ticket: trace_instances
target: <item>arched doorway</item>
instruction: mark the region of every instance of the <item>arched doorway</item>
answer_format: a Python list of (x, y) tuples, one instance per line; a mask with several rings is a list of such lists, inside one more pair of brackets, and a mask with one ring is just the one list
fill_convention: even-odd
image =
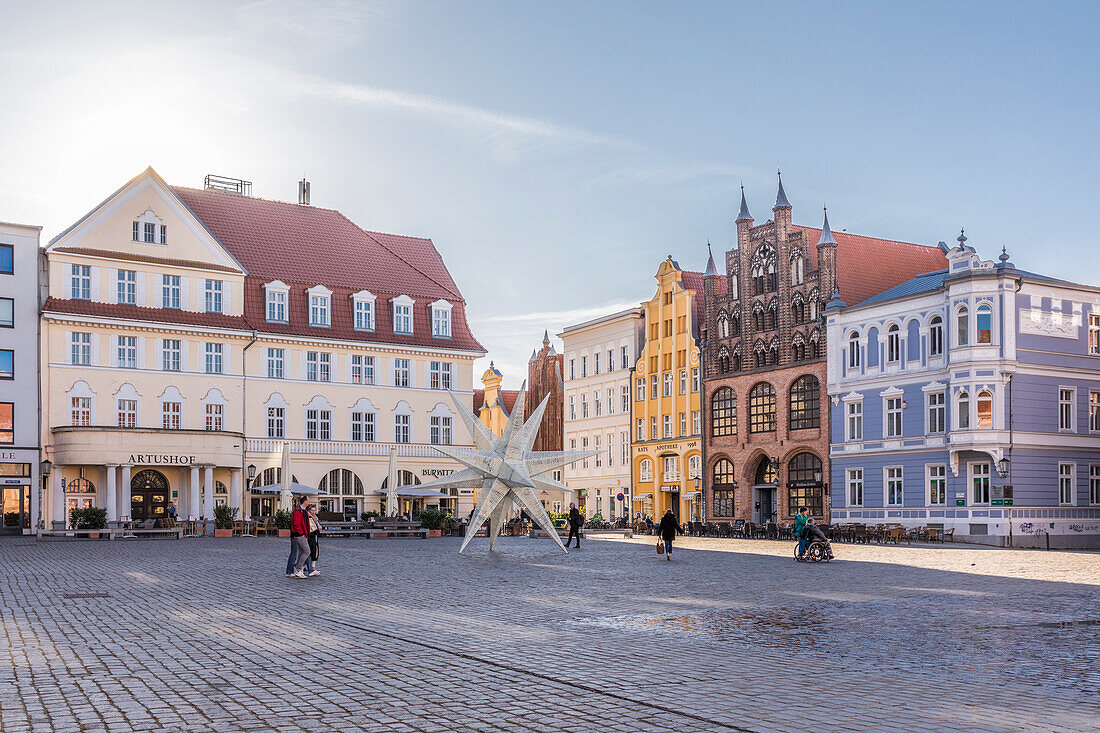
[(170, 493), (168, 481), (164, 475), (155, 469), (144, 469), (133, 476), (131, 480), (131, 518), (135, 521), (141, 521), (149, 519), (159, 519), (167, 516), (167, 509)]
[(778, 473), (776, 463), (766, 455), (759, 458), (755, 469), (753, 483), (753, 495), (754, 501), (752, 519), (755, 523), (764, 524), (777, 520), (777, 505)]
[[(413, 517), (417, 517), (424, 504), (424, 499), (398, 496), (398, 514)], [(399, 488), (418, 485), (422, 482), (413, 472), (405, 470), (399, 470), (397, 483)], [(382, 494), (380, 505), (383, 516), (387, 515), (386, 498), (385, 493), (388, 488), (388, 477), (383, 480), (381, 487)]]

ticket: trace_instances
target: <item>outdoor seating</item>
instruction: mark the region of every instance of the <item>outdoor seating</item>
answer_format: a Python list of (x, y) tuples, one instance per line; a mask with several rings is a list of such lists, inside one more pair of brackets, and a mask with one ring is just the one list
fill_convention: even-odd
[(779, 527), (777, 523), (773, 522), (768, 522), (765, 526), (763, 536), (768, 539), (779, 539)]
[(953, 542), (953, 538), (955, 530), (954, 528), (950, 528), (952, 529), (943, 530), (941, 534), (941, 542), (945, 542), (949, 540)]
[(737, 519), (729, 529), (731, 536), (744, 537), (745, 523), (745, 519)]
[(928, 526), (923, 528), (924, 535), (923, 539), (929, 542), (943, 542), (940, 528)]
[(851, 528), (851, 534), (850, 532), (851, 541), (855, 543), (867, 543), (869, 538), (868, 529), (865, 524), (854, 524)]

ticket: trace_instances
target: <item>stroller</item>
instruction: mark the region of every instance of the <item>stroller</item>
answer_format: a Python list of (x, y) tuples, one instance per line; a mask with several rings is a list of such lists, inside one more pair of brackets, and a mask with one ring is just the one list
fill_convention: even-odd
[(810, 536), (803, 555), (799, 556), (797, 544), (794, 551), (796, 561), (803, 562), (827, 562), (835, 558), (829, 541), (821, 530), (811, 522), (804, 529)]

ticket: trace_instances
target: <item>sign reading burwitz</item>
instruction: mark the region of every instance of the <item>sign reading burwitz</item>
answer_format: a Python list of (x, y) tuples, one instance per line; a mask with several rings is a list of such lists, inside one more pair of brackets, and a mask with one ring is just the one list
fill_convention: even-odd
[(174, 465), (190, 465), (196, 462), (196, 457), (187, 455), (155, 454), (131, 454), (128, 463), (135, 464)]
[(444, 469), (422, 468), (422, 476), (431, 476), (437, 478), (449, 475), (453, 473), (453, 469)]

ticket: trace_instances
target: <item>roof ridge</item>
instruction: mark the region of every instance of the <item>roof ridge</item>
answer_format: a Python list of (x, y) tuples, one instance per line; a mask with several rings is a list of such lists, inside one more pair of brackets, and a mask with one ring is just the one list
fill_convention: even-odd
[(314, 210), (340, 213), (338, 210), (325, 207), (299, 204), (294, 202), (265, 198), (260, 196), (256, 196), (240, 194), (214, 189), (197, 188), (185, 186), (181, 186), (169, 184), (171, 188), (197, 192), (197, 193), (229, 196), (249, 201), (256, 201), (275, 204), (297, 208), (306, 208)]
[[(838, 232), (834, 230), (832, 235), (837, 236), (857, 237), (862, 239), (866, 239), (910, 246), (933, 250), (939, 250), (938, 246), (917, 243), (894, 239), (889, 239), (872, 235), (860, 234), (842, 230)], [(808, 229), (820, 232), (822, 228), (813, 226), (795, 224), (795, 229)]]
[[(464, 302), (460, 293), (443, 283), (439, 282), (436, 278), (420, 269), (419, 267), (408, 260), (396, 251), (388, 246), (374, 235), (382, 233), (365, 230), (341, 212), (335, 212), (393, 255), (420, 274), (446, 291), (459, 302)], [(443, 263), (442, 258), (435, 247), (434, 242), (429, 238), (422, 239), (430, 244), (433, 252), (442, 265)]]

